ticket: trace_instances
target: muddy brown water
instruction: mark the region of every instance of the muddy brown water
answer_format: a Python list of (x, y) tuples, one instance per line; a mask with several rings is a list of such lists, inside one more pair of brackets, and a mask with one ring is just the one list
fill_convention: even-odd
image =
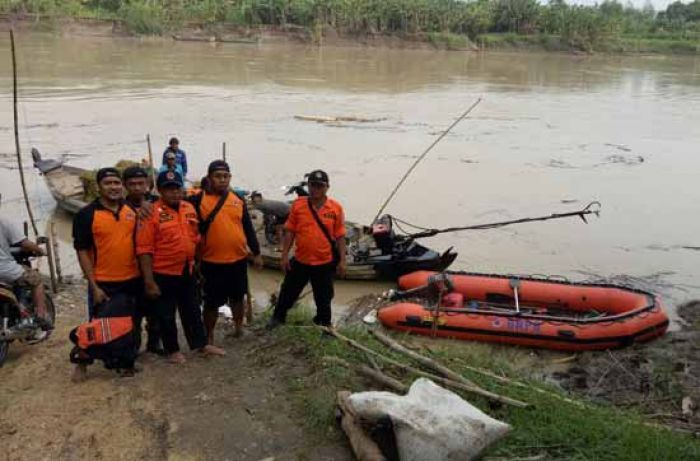
[[(121, 39), (20, 34), (18, 39), (21, 109), (21, 137), (33, 206), (43, 222), (54, 213), (54, 203), (40, 177), (30, 169), (29, 148), (36, 145), (44, 154), (87, 169), (110, 164), (121, 158), (140, 159), (146, 155), (145, 135), (150, 132), (157, 160), (169, 136), (177, 135), (188, 154), (192, 178), (199, 177), (226, 141), (236, 184), (275, 198), (283, 197), (279, 187), (292, 183), (313, 168), (325, 168), (331, 176), (331, 193), (345, 205), (348, 218), (368, 223), (390, 190), (416, 156), (478, 96), (484, 100), (469, 119), (460, 124), (416, 170), (387, 211), (407, 221), (430, 227), (463, 225), (580, 209), (593, 199), (603, 202), (602, 216), (586, 225), (575, 219), (482, 231), (443, 235), (424, 242), (441, 251), (452, 245), (461, 253), (453, 268), (475, 271), (526, 274), (558, 274), (574, 279), (619, 276), (664, 295), (671, 306), (700, 295), (700, 252), (685, 247), (700, 247), (699, 189), (695, 183), (700, 166), (700, 59), (690, 57), (586, 57), (549, 54), (487, 54), (385, 49), (194, 43), (144, 39)], [(0, 181), (2, 212), (24, 217), (13, 151), (9, 41), (0, 37)], [(378, 122), (329, 125), (295, 119), (294, 115), (355, 116), (384, 119)], [(387, 284), (340, 284), (340, 303), (362, 292), (383, 289)], [(280, 277), (272, 271), (253, 282), (265, 292), (272, 291)], [(78, 267), (67, 244), (62, 249), (64, 271), (76, 273)], [(58, 213), (62, 236), (68, 241), (68, 218)]]

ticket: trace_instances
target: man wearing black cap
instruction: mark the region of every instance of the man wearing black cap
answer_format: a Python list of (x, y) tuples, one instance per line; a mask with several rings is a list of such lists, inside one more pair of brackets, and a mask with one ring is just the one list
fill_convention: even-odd
[(181, 321), (190, 349), (213, 355), (224, 355), (225, 351), (208, 344), (200, 310), (197, 304), (193, 271), (196, 247), (200, 239), (196, 211), (192, 205), (182, 200), (183, 194), (183, 180), (180, 174), (174, 171), (165, 171), (158, 174), (157, 184), (160, 198), (154, 205), (150, 218), (140, 220), (136, 240), (136, 251), (143, 276), (145, 293), (152, 301), (152, 306), (159, 325), (164, 348), (172, 363), (183, 364), (186, 360), (179, 347), (175, 311), (179, 311)]
[(231, 175), (229, 166), (225, 161), (217, 160), (210, 163), (207, 176), (209, 187), (190, 199), (197, 211), (200, 224), (201, 241), (200, 246), (201, 263), (200, 267), (203, 278), (204, 320), (208, 335), (208, 344), (213, 344), (215, 327), (217, 322), (219, 307), (228, 303), (232, 312), (236, 336), (241, 336), (244, 313), (243, 299), (248, 291), (247, 260), (251, 255), (256, 268), (262, 268), (262, 260), (259, 244), (245, 202), (234, 193), (230, 192)]
[[(150, 215), (152, 204), (158, 198), (149, 192), (149, 176), (145, 169), (139, 166), (132, 166), (126, 168), (123, 172), (122, 177), (124, 186), (126, 190), (126, 203), (134, 209), (138, 213), (143, 207), (148, 208), (148, 212), (144, 215)], [(160, 336), (157, 328), (158, 324), (153, 318), (142, 295), (136, 301), (136, 309), (134, 321), (134, 325), (136, 340), (136, 350), (139, 351), (141, 343), (141, 322), (143, 317), (146, 316), (147, 345), (146, 351), (160, 355), (164, 353), (160, 343)]]
[[(73, 221), (73, 240), (79, 263), (83, 273), (88, 282), (88, 318), (100, 317), (100, 306), (111, 297), (120, 292), (135, 299), (141, 292), (140, 276), (135, 254), (134, 236), (136, 225), (136, 213), (132, 208), (126, 205), (123, 199), (123, 185), (119, 172), (114, 168), (103, 168), (97, 171), (98, 198), (78, 212)], [(79, 365), (74, 378), (80, 379), (86, 370)]]
[(139, 166), (131, 166), (124, 169), (122, 176), (124, 188), (126, 189), (126, 202), (138, 211), (144, 204), (153, 202), (158, 198), (151, 194), (149, 188), (149, 176), (146, 170)]
[[(331, 327), (331, 302), (334, 295), (333, 279), (336, 272), (341, 277), (345, 277), (346, 265), (345, 223), (343, 207), (338, 202), (326, 196), (329, 186), (329, 177), (323, 170), (315, 170), (308, 174), (309, 197), (299, 197), (293, 204), (285, 225), (285, 232), (281, 260), (281, 265), (285, 275), (273, 316), (268, 324), (269, 330), (285, 322), (287, 312), (295, 303), (307, 283), (311, 282), (317, 313), (313, 320), (318, 325)], [(293, 244), (295, 245), (294, 256), (291, 260), (289, 254)]]

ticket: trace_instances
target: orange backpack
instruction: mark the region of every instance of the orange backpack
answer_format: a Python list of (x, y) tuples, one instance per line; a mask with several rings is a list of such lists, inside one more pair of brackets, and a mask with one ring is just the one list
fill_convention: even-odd
[(122, 317), (108, 317), (95, 319), (87, 323), (82, 324), (77, 327), (75, 333), (77, 337), (77, 346), (82, 349), (86, 349), (91, 346), (107, 344), (124, 336), (131, 333), (133, 328), (132, 318), (128, 316)]

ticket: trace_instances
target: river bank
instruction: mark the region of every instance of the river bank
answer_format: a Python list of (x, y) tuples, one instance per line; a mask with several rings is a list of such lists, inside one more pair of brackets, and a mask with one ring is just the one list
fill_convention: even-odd
[(293, 43), (316, 46), (354, 47), (358, 46), (397, 49), (496, 52), (548, 52), (573, 54), (650, 55), (700, 55), (700, 41), (683, 39), (624, 36), (608, 37), (597, 42), (595, 47), (583, 44), (573, 44), (561, 36), (552, 34), (483, 33), (472, 39), (466, 35), (447, 32), (411, 33), (355, 33), (343, 32), (331, 26), (321, 26), (312, 28), (293, 25), (279, 26), (264, 25), (252, 26), (243, 26), (227, 23), (202, 23), (190, 22), (175, 26), (153, 28), (149, 27), (141, 28), (133, 25), (126, 19), (102, 19), (98, 18), (20, 14), (0, 14), (0, 30), (6, 30), (11, 27), (21, 31), (51, 32), (69, 36), (120, 37), (140, 37), (152, 40), (168, 40), (215, 43), (281, 44)]
[[(12, 345), (10, 358), (2, 370), (0, 439), (9, 460), (60, 459), (180, 460), (199, 461), (218, 459), (252, 460), (351, 460), (351, 451), (334, 418), (335, 393), (342, 388), (357, 391), (383, 388), (342, 366), (327, 364), (326, 357), (337, 356), (352, 364), (366, 364), (367, 358), (338, 340), (326, 339), (310, 324), (312, 309), (302, 305), (290, 313), (289, 325), (271, 333), (262, 329), (267, 313), (260, 307), (247, 334), (238, 340), (228, 336), (226, 328), (218, 340), (229, 353), (224, 358), (208, 359), (188, 355), (188, 364), (178, 368), (159, 358), (143, 354), (137, 362), (142, 371), (133, 378), (120, 378), (96, 364), (90, 368), (88, 381), (71, 384), (67, 333), (83, 317), (85, 282), (75, 279), (55, 297), (58, 308), (58, 328), (49, 340), (36, 346)], [(606, 403), (578, 391), (565, 391), (551, 380), (554, 372), (609, 357), (607, 352), (579, 355), (573, 359), (563, 354), (512, 347), (394, 335), (410, 348), (441, 362), (486, 389), (532, 404), (526, 409), (491, 402), (466, 392), (461, 396), (491, 415), (513, 425), (513, 432), (486, 454), (486, 460), (520, 459), (573, 460), (686, 460), (700, 457), (697, 411), (681, 416), (679, 397), (698, 390), (695, 382), (674, 390), (673, 396), (613, 401)], [(686, 363), (684, 375), (697, 377), (698, 321), (681, 333), (672, 333), (660, 341), (614, 353), (627, 366), (624, 356), (650, 357), (662, 350), (675, 354), (671, 367), (679, 361)], [(352, 302), (351, 316), (339, 326), (341, 333), (404, 364), (411, 361), (375, 341), (357, 315), (375, 306), (377, 296), (367, 295)], [(618, 370), (596, 379), (598, 390), (613, 389), (614, 378), (626, 373)], [(380, 369), (408, 384), (417, 376), (383, 364)], [(676, 346), (681, 338), (694, 338), (695, 349)], [(654, 400), (665, 401), (663, 411), (652, 408)], [(503, 377), (512, 382), (494, 380), (483, 372)], [(697, 321), (697, 306), (689, 310)], [(673, 411), (674, 417), (657, 415)], [(591, 374), (597, 368), (585, 366)]]

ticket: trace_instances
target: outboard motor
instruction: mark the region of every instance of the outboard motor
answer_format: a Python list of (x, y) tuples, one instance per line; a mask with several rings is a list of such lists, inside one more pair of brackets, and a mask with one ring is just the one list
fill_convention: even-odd
[(371, 229), (372, 235), (377, 246), (381, 250), (382, 254), (392, 254), (395, 240), (395, 234), (393, 230), (392, 219), (390, 215), (384, 215), (374, 222)]

